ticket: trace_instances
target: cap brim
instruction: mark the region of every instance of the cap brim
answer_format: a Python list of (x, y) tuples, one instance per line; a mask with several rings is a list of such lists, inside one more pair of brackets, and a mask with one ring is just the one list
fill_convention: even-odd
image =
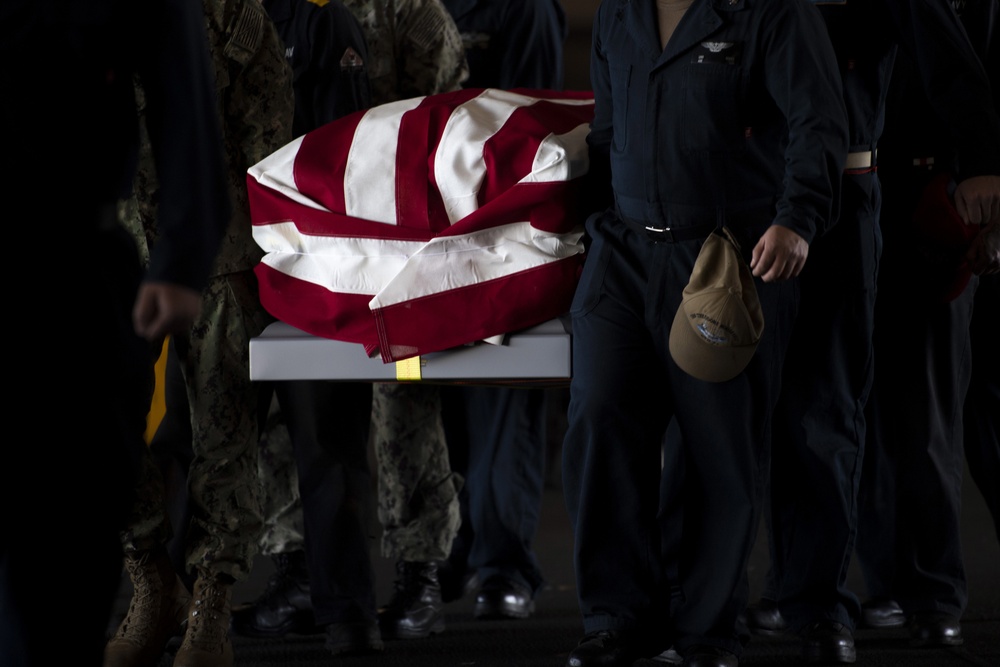
[(704, 341), (694, 330), (687, 320), (686, 312), (683, 307), (679, 307), (670, 331), (669, 350), (676, 364), (688, 374), (700, 380), (711, 382), (725, 382), (738, 376), (748, 365), (757, 348), (757, 344), (742, 346), (714, 346)]

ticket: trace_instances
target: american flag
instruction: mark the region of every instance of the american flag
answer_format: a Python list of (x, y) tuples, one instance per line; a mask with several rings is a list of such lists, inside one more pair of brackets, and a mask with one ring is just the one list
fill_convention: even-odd
[(366, 353), (390, 362), (496, 337), (555, 318), (568, 310), (583, 261), (583, 217), (588, 164), (586, 138), (594, 109), (590, 93), (525, 90), (467, 89), (461, 91), (399, 101), (346, 116), (297, 139), (248, 170), (248, 183), (254, 238), (266, 253), (257, 269), (262, 303), (273, 316), (313, 335), (363, 344)]

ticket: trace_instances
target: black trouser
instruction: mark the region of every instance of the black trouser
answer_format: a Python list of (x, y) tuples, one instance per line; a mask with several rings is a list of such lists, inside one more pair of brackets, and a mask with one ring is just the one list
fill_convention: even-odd
[(370, 554), (371, 544), (369, 517), (372, 489), (367, 451), (372, 401), (371, 385), (366, 383), (342, 383), (322, 381), (287, 381), (276, 383), (275, 391), (285, 416), (297, 464), (304, 522), (304, 537), (315, 618), (319, 626), (337, 622), (371, 621), (375, 619), (374, 581)]
[(898, 174), (883, 181), (886, 205), (882, 214), (885, 248), (876, 309), (875, 348), (876, 375), (868, 408), (868, 450), (865, 457), (857, 552), (870, 596), (895, 598), (906, 612), (937, 611), (960, 616), (968, 602), (961, 544), (960, 516), (963, 463), (962, 413), (971, 371), (969, 330), (976, 279), (954, 301), (942, 302), (940, 284), (921, 282), (929, 272), (922, 264), (910, 223), (913, 208), (930, 174)]
[(840, 221), (829, 234), (815, 241), (800, 281), (802, 295), (785, 362), (781, 393), (773, 419), (768, 522), (771, 562), (763, 597), (778, 601), (782, 612), (794, 632), (816, 621), (833, 620), (853, 628), (861, 609), (857, 597), (847, 586), (848, 566), (853, 553), (857, 526), (857, 499), (860, 483), (865, 432), (864, 410), (873, 378), (873, 337), (876, 276), (881, 243), (878, 226), (879, 192), (875, 173), (844, 176)]
[[(762, 491), (760, 469), (771, 410), (776, 398), (783, 351), (797, 293), (796, 281), (757, 285), (766, 323), (764, 336), (747, 368), (733, 380), (717, 384), (696, 380), (679, 369), (668, 352), (669, 331), (701, 242), (652, 243), (609, 217), (587, 223), (593, 241), (572, 309), (574, 370), (563, 460), (564, 493), (575, 534), (575, 561), (578, 595), (586, 633), (606, 629), (655, 633), (657, 639), (669, 640), (662, 625), (656, 625), (662, 607), (661, 582), (665, 568), (676, 573), (677, 603), (673, 611), (675, 645), (681, 653), (698, 644), (712, 644), (738, 654), (742, 647), (735, 627), (746, 602), (746, 565), (755, 540)], [(677, 518), (682, 524), (677, 531), (662, 531), (657, 518), (661, 478), (679, 484)], [(683, 476), (670, 465), (661, 472), (661, 446), (670, 419), (676, 417), (681, 436)], [(752, 248), (755, 237), (740, 229), (742, 247)]]
[[(33, 223), (46, 232), (44, 263), (65, 277), (58, 285), (26, 274), (9, 291), (5, 305), (23, 327), (12, 337), (6, 379), (13, 390), (6, 403), (15, 425), (0, 468), (0, 524), (5, 532), (0, 539), (0, 654), (3, 665), (39, 667), (71, 663), (83, 667), (100, 666), (113, 604), (121, 580), (122, 554), (119, 536), (133, 502), (136, 473), (152, 386), (153, 355), (148, 344), (134, 333), (131, 314), (142, 272), (134, 243), (122, 229), (94, 232), (84, 207), (70, 196), (66, 207), (42, 209)], [(72, 590), (73, 621), (61, 624), (52, 608)]]
[(461, 493), (463, 523), (453, 547), (451, 560), (477, 574), (481, 583), (493, 576), (509, 578), (525, 586), (535, 594), (545, 582), (533, 548), (538, 523), (544, 486), (546, 443), (546, 396), (543, 389), (471, 386), (442, 388), (443, 418), (453, 470), (466, 478)]
[(998, 539), (1000, 539), (1000, 344), (1000, 273), (980, 277), (975, 296), (971, 328), (972, 374), (969, 390), (964, 405), (964, 448), (968, 468), (991, 513)]

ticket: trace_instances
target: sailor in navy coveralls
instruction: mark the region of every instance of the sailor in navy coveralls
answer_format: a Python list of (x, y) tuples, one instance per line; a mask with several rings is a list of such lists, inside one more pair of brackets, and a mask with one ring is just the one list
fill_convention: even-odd
[[(762, 480), (759, 468), (779, 383), (782, 356), (798, 300), (796, 276), (804, 264), (810, 242), (834, 221), (841, 171), (849, 147), (841, 83), (832, 47), (818, 10), (805, 0), (693, 0), (667, 41), (658, 32), (657, 3), (652, 0), (605, 0), (595, 17), (591, 71), (596, 107), (590, 135), (592, 176), (610, 179), (615, 204), (587, 221), (592, 244), (572, 309), (574, 371), (563, 471), (566, 498), (575, 533), (575, 567), (585, 637), (569, 657), (568, 666), (624, 665), (673, 645), (689, 665), (735, 665), (742, 647), (736, 618), (746, 605), (746, 564), (756, 535)], [(675, 364), (668, 351), (669, 330), (703, 240), (722, 223), (732, 230), (753, 270), (765, 321), (764, 335), (750, 364), (732, 380), (714, 384), (690, 377)], [(669, 627), (660, 615), (664, 605), (658, 586), (665, 560), (656, 518), (661, 474), (675, 484), (681, 508), (675, 542), (666, 544), (675, 575)], [(668, 462), (661, 472), (661, 443), (670, 419), (678, 420), (684, 473)]]

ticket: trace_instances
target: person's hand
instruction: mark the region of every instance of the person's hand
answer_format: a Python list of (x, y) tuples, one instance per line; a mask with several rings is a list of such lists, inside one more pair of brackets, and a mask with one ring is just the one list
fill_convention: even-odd
[(140, 286), (133, 312), (133, 325), (137, 334), (152, 342), (160, 341), (166, 334), (183, 332), (190, 328), (201, 309), (201, 293), (190, 288), (170, 283), (160, 282), (143, 282)]
[(966, 258), (972, 271), (979, 275), (996, 273), (1000, 272), (1000, 219), (995, 219), (993, 223), (983, 227), (980, 232), (973, 240), (966, 254)]
[(953, 197), (956, 209), (965, 224), (986, 225), (994, 221), (1000, 220), (1000, 176), (985, 175), (968, 178), (957, 184)]
[(770, 226), (762, 236), (752, 251), (750, 267), (754, 276), (759, 277), (765, 282), (774, 282), (788, 279), (797, 276), (804, 266), (808, 255), (809, 246), (805, 239), (791, 229), (776, 224)]

